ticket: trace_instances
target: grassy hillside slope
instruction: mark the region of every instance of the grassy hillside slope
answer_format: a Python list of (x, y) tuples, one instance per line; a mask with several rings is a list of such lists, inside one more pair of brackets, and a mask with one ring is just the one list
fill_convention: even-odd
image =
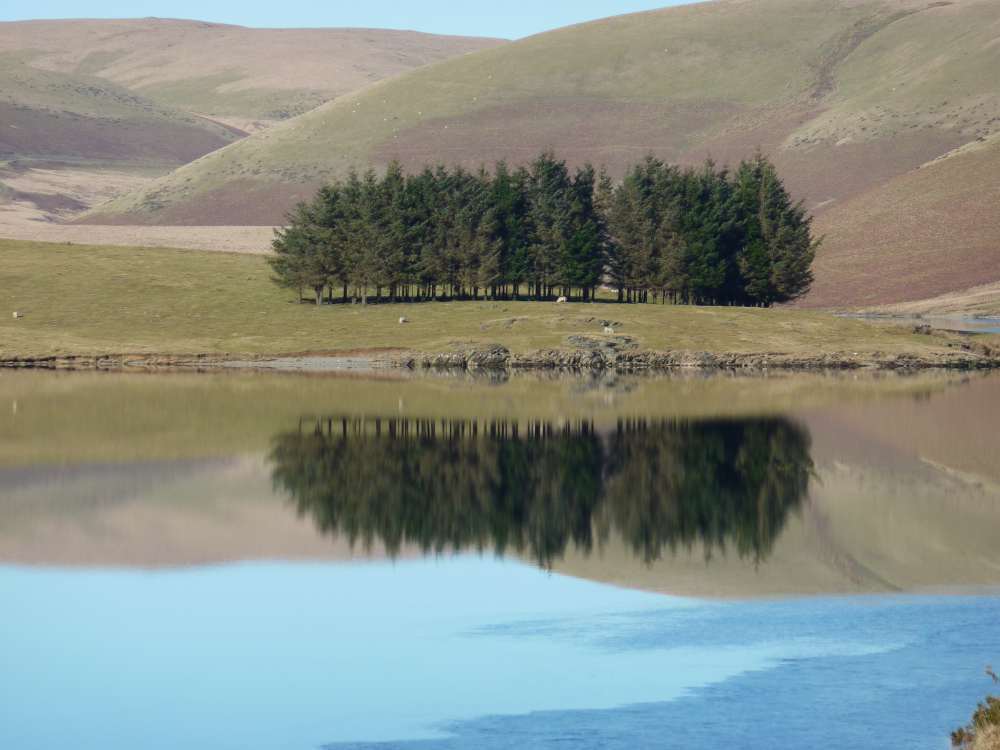
[[(118, 223), (201, 224), (280, 222), (286, 208), (323, 182), (354, 167), (381, 166), (396, 158), (412, 169), (440, 159), (472, 166), (500, 158), (521, 162), (546, 147), (575, 163), (590, 160), (618, 174), (625, 164), (651, 152), (671, 161), (694, 163), (709, 155), (729, 163), (760, 147), (772, 154), (793, 190), (819, 215), (838, 213), (829, 226), (850, 226), (855, 220), (851, 200), (965, 144), (990, 135), (1000, 126), (1000, 95), (993, 78), (1000, 65), (1000, 5), (989, 0), (720, 0), (578, 25), (430, 66), (341, 98), (289, 122), (210, 155), (101, 208), (88, 221)], [(852, 305), (879, 295), (879, 253), (872, 253), (833, 289), (817, 297), (825, 304)], [(934, 294), (999, 279), (1000, 270), (983, 269), (976, 279), (954, 274), (911, 292), (904, 282), (897, 297)], [(854, 241), (830, 231), (823, 255), (837, 256)], [(897, 238), (900, 248), (928, 248), (925, 235), (911, 232)]]

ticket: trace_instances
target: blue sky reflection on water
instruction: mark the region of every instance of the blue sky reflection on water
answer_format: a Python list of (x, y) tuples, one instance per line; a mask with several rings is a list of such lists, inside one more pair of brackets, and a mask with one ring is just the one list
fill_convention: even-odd
[[(0, 596), (8, 608), (0, 654), (1, 747), (34, 748), (312, 748), (343, 743), (429, 740), (432, 747), (494, 746), (485, 738), (520, 733), (523, 746), (541, 745), (552, 726), (586, 726), (589, 715), (628, 737), (630, 716), (641, 723), (650, 708), (744, 679), (766, 680), (768, 674), (815, 660), (831, 676), (830, 665), (905, 651), (948, 623), (1000, 614), (996, 598), (968, 608), (924, 598), (795, 600), (778, 603), (706, 603), (625, 590), (551, 574), (517, 562), (464, 556), (429, 560), (348, 565), (252, 564), (160, 572), (0, 567)], [(972, 695), (981, 671), (980, 657), (968, 649), (959, 668), (967, 689), (953, 692), (955, 704)], [(948, 673), (957, 665), (937, 654), (934, 668)], [(899, 680), (910, 680), (903, 664)]]

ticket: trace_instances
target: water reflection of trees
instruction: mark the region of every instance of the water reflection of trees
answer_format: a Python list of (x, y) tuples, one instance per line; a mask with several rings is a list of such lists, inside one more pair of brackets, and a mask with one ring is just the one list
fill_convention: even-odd
[(666, 551), (701, 543), (707, 553), (735, 548), (739, 555), (759, 560), (767, 556), (789, 513), (802, 502), (812, 470), (809, 435), (804, 427), (782, 418), (705, 421), (622, 421), (611, 431), (599, 433), (589, 421), (558, 426), (546, 422), (342, 418), (314, 420), (275, 439), (272, 455), (274, 484), (289, 493), (301, 514), (310, 516), (321, 531), (338, 534), (369, 547), (379, 542), (393, 555), (405, 545), (416, 545), (426, 553), (473, 549), (527, 554), (548, 566), (572, 545), (585, 552), (614, 533), (620, 535), (635, 554), (650, 563)]

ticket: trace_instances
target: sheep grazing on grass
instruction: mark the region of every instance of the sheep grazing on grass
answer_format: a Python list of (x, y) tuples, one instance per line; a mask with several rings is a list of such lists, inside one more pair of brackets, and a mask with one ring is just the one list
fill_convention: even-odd
[(408, 318), (404, 317), (399, 317), (399, 324), (405, 324), (409, 322)]
[(17, 311), (13, 311), (13, 319), (17, 320), (23, 317), (23, 314)]
[(568, 302), (568, 299), (564, 296), (560, 296), (556, 301), (557, 304), (564, 304)]
[(611, 326), (606, 326), (603, 329), (604, 334), (613, 335), (615, 334), (615, 329)]

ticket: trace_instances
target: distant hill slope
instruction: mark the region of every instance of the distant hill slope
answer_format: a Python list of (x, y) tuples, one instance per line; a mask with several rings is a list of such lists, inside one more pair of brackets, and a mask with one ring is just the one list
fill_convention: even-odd
[(244, 136), (242, 132), (154, 102), (113, 83), (92, 76), (40, 70), (25, 62), (25, 56), (0, 55), (0, 158), (9, 160), (26, 158), (56, 161), (123, 161), (132, 163), (174, 166), (188, 162)]
[(185, 163), (269, 124), (301, 113), (335, 97), (412, 68), (500, 43), (494, 40), (359, 29), (255, 29), (187, 21), (146, 19), (113, 21), (81, 20), (0, 23), (0, 158), (20, 157)]
[(187, 21), (146, 19), (113, 21), (79, 20), (0, 23), (0, 234), (33, 239), (85, 209), (259, 130), (344, 94), (421, 65), (499, 44), (500, 40), (437, 36), (420, 33), (358, 29), (255, 29)]
[[(382, 166), (394, 158), (413, 168), (442, 159), (472, 166), (502, 158), (518, 163), (547, 147), (575, 163), (590, 160), (619, 174), (625, 164), (651, 152), (671, 161), (694, 164), (709, 155), (729, 163), (761, 147), (773, 156), (793, 189), (819, 216), (828, 236), (818, 268), (833, 268), (858, 236), (832, 230), (852, 226), (870, 205), (854, 200), (959, 147), (1000, 130), (1000, 91), (994, 77), (1000, 66), (1000, 3), (988, 0), (719, 0), (578, 25), (429, 66), (340, 98), (291, 121), (221, 150), (102, 207), (91, 222), (179, 224), (277, 223), (291, 203), (308, 195), (317, 185), (354, 167)], [(831, 305), (851, 304), (881, 295), (880, 250), (854, 251), (849, 270), (824, 291), (822, 273), (815, 298)], [(951, 291), (951, 285), (1000, 281), (1000, 267), (969, 274), (946, 274), (920, 288), (923, 295)], [(913, 246), (932, 256), (927, 233), (913, 231), (892, 241), (904, 255)], [(947, 265), (947, 251), (936, 254), (942, 271)], [(909, 294), (903, 281), (897, 297)], [(935, 276), (933, 264), (920, 272)]]
[(437, 61), (499, 44), (502, 40), (443, 36), (404, 31), (357, 29), (258, 29), (193, 21), (148, 18), (129, 20), (79, 20), (0, 23), (0, 52), (19, 52), (29, 57), (32, 67), (66, 74), (94, 76), (113, 82), (153, 101), (203, 115), (240, 120), (283, 120), (374, 82)]

